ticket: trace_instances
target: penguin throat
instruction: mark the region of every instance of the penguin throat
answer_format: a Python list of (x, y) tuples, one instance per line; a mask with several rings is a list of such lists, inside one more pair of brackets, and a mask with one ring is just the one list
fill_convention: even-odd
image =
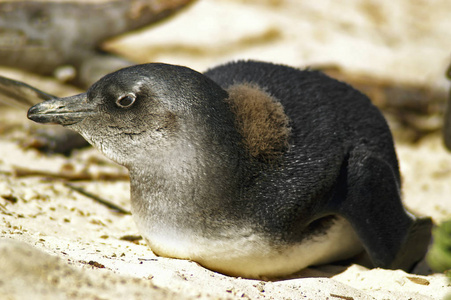
[(238, 159), (228, 155), (213, 145), (207, 145), (188, 139), (182, 139), (177, 145), (173, 145), (164, 151), (149, 155), (145, 162), (139, 165), (130, 167), (131, 185), (132, 191), (131, 200), (135, 211), (139, 211), (144, 215), (154, 215), (162, 214), (173, 215), (166, 219), (177, 218), (178, 214), (189, 214), (203, 209), (207, 215), (219, 214), (223, 206), (235, 200), (239, 192), (240, 182), (243, 167)]

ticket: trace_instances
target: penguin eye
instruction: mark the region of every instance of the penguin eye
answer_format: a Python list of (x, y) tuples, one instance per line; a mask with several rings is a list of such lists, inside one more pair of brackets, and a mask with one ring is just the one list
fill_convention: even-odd
[(116, 105), (121, 108), (126, 108), (130, 107), (134, 103), (136, 99), (136, 95), (132, 93), (128, 93), (130, 94), (127, 94), (118, 98), (116, 102)]

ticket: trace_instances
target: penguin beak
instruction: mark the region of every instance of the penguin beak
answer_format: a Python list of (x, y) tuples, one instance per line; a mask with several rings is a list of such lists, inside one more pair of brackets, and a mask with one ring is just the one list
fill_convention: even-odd
[(59, 124), (65, 126), (77, 123), (89, 116), (94, 114), (94, 105), (87, 103), (87, 97), (86, 92), (75, 96), (60, 98), (54, 98), (32, 106), (28, 111), (28, 118), (38, 123), (49, 124)]

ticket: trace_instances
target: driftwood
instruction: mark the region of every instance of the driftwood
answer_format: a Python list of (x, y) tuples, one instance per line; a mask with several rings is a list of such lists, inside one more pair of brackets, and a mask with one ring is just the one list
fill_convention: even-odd
[(75, 69), (76, 82), (86, 87), (90, 85), (100, 77), (105, 74), (132, 63), (124, 59), (110, 55), (101, 52), (101, 44), (106, 40), (115, 36), (150, 25), (164, 19), (190, 4), (194, 0), (173, 0), (163, 1), (141, 0), (109, 0), (97, 1), (93, 0), (77, 1), (73, 0), (57, 1), (32, 0), (24, 1), (4, 1), (0, 2), (0, 65), (18, 68), (40, 74), (49, 75), (53, 74), (58, 67), (69, 65)]

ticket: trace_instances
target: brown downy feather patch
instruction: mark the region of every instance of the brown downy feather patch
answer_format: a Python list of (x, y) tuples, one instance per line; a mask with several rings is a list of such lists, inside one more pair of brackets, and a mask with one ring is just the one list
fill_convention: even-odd
[(228, 88), (229, 98), (226, 100), (236, 117), (235, 122), (235, 126), (243, 138), (243, 142), (247, 148), (250, 155), (258, 159), (266, 162), (278, 158), (288, 147), (288, 141), (290, 133), (289, 120), (285, 113), (282, 105), (273, 97), (256, 85), (247, 83), (245, 84), (237, 84)]

